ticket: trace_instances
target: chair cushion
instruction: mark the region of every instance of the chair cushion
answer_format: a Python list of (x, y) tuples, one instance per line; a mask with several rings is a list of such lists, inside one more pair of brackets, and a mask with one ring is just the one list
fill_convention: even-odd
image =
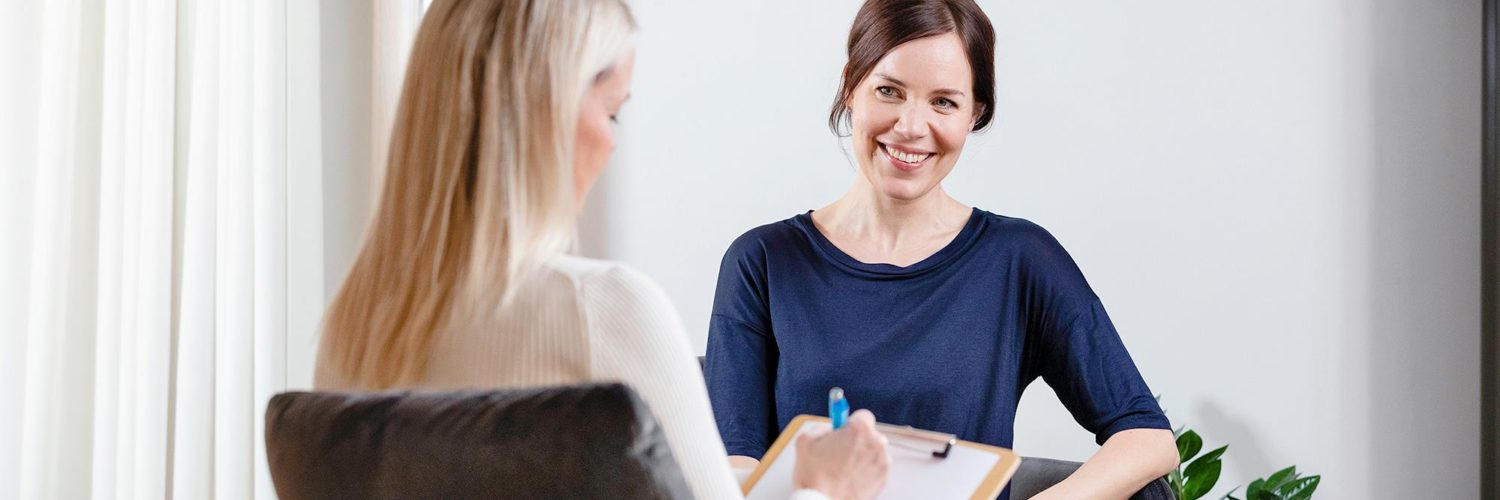
[(390, 499), (419, 498), (686, 498), (692, 497), (656, 421), (635, 393), (621, 384), (595, 384), (522, 390), (439, 393), (406, 392), (366, 393), (293, 392), (277, 395), (270, 401), (265, 419), (268, 460), (277, 493), (284, 500), (346, 498)]

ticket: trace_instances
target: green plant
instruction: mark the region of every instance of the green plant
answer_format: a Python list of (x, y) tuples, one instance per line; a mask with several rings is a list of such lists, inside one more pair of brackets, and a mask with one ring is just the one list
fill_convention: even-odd
[[(1177, 500), (1196, 500), (1207, 494), (1218, 481), (1222, 468), (1222, 457), (1229, 445), (1225, 445), (1200, 455), (1204, 441), (1196, 432), (1183, 426), (1173, 431), (1179, 455), (1179, 466), (1168, 474), (1168, 480)], [(1248, 485), (1243, 499), (1232, 496), (1239, 487), (1233, 488), (1219, 500), (1307, 500), (1311, 498), (1322, 478), (1318, 475), (1302, 477), (1294, 465), (1273, 473), (1270, 477), (1255, 480)], [(1156, 399), (1159, 405), (1162, 397), (1157, 394)]]
[(1221, 457), (1227, 449), (1227, 444), (1199, 456), (1204, 441), (1194, 430), (1180, 428), (1174, 432), (1180, 460), (1178, 468), (1169, 473), (1168, 480), (1178, 500), (1195, 500), (1207, 494), (1218, 481), (1222, 468)]
[[(1253, 480), (1246, 488), (1244, 500), (1309, 500), (1320, 482), (1320, 475), (1301, 477), (1294, 465), (1273, 473), (1270, 477)], [(1233, 496), (1234, 488), (1220, 500), (1242, 500)]]

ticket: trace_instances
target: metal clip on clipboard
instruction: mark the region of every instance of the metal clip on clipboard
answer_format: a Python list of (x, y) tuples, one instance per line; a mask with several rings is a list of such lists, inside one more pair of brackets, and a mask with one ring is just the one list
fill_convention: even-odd
[(930, 452), (933, 457), (946, 459), (957, 440), (955, 435), (917, 429), (909, 426), (901, 426), (879, 423), (876, 428), (890, 437), (896, 437), (930, 443), (931, 447), (923, 447), (908, 443), (892, 440), (890, 444), (926, 453)]

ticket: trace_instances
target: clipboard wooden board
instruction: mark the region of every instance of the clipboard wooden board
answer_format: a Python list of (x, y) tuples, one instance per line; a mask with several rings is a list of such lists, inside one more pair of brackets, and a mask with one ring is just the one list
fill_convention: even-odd
[[(904, 487), (921, 487), (926, 492), (930, 492), (930, 485), (968, 490), (973, 484), (974, 490), (966, 497), (974, 500), (994, 499), (999, 495), (1019, 466), (1021, 458), (1012, 451), (1004, 448), (958, 440), (947, 458), (938, 458), (891, 446), (892, 463), (890, 480), (879, 498), (889, 498), (885, 494)], [(827, 417), (800, 415), (792, 420), (774, 443), (742, 486), (747, 499), (762, 497), (783, 499), (791, 492), (790, 475), (792, 464), (777, 461), (784, 455), (794, 455), (794, 447), (788, 446), (806, 426), (830, 427), (831, 423)], [(942, 481), (941, 485), (893, 484), (898, 481), (931, 482)], [(927, 494), (925, 498), (949, 497), (944, 494)]]

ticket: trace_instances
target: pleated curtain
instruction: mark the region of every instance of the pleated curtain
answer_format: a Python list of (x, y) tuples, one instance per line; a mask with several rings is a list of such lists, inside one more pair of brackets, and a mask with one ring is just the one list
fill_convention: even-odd
[[(263, 410), (269, 397), (284, 390), (310, 387), (318, 321), (336, 282), (325, 278), (323, 133), (320, 100), (321, 84), (320, 2), (297, 0), (51, 0), (3, 4), (7, 67), (4, 103), (14, 110), (1, 145), (8, 193), (27, 200), (0, 217), (7, 276), (19, 278), (0, 319), (0, 431), (0, 498), (219, 499), (275, 498), (263, 448)], [(371, 53), (390, 60), (370, 64), (389, 76), (372, 75), (370, 107), (382, 111), (385, 122), (351, 133), (367, 138), (369, 149), (383, 151), (395, 92), (421, 1), (377, 1), (370, 24)]]

